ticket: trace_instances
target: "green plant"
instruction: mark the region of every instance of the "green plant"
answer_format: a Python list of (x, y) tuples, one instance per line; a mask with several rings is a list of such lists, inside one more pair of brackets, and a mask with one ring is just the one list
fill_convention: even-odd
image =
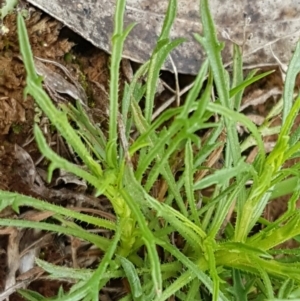
[(2, 34), (4, 34), (8, 32), (8, 31), (7, 27), (2, 24), (3, 23), (3, 19), (10, 13), (11, 13), (17, 4), (17, 0), (5, 0), (4, 3), (1, 3), (0, 12), (1, 26), (0, 30)]
[[(208, 59), (204, 62), (182, 107), (167, 110), (152, 122), (153, 101), (160, 68), (170, 51), (183, 40), (169, 41), (169, 33), (176, 14), (177, 0), (171, 0), (159, 39), (149, 62), (140, 67), (130, 84), (125, 87), (119, 117), (119, 67), (124, 41), (132, 26), (123, 31), (123, 15), (126, 1), (117, 1), (111, 63), (109, 118), (109, 134), (106, 138), (99, 127), (91, 123), (80, 104), (75, 107), (64, 105), (57, 109), (42, 88), (42, 80), (36, 73), (23, 18), (18, 15), (18, 28), (21, 51), (27, 73), (27, 83), (26, 92), (32, 95), (41, 109), (82, 160), (84, 169), (60, 157), (50, 149), (38, 126), (34, 125), (34, 134), (41, 152), (50, 162), (48, 177), (50, 181), (54, 169), (60, 168), (73, 173), (95, 187), (97, 196), (104, 195), (112, 203), (117, 219), (115, 223), (80, 213), (18, 194), (4, 191), (0, 192), (0, 210), (10, 205), (18, 213), (20, 206), (29, 206), (39, 210), (51, 211), (58, 224), (22, 220), (0, 219), (0, 225), (41, 229), (74, 236), (91, 242), (105, 253), (96, 270), (80, 270), (58, 267), (38, 259), (36, 263), (57, 279), (68, 277), (77, 282), (68, 293), (62, 292), (53, 300), (98, 300), (98, 293), (110, 279), (126, 277), (130, 285), (131, 292), (121, 300), (166, 300), (174, 294), (178, 300), (279, 300), (299, 298), (300, 271), (298, 250), (279, 250), (273, 248), (300, 234), (300, 214), (296, 207), (296, 202), (299, 197), (298, 164), (291, 168), (282, 168), (285, 162), (299, 153), (298, 131), (291, 133), (292, 125), (299, 110), (300, 96), (293, 103), (293, 90), (296, 76), (299, 71), (300, 44), (298, 44), (288, 70), (282, 105), (283, 111), (283, 123), (279, 131), (278, 141), (272, 152), (266, 156), (261, 133), (265, 126), (258, 129), (245, 115), (237, 113), (244, 88), (266, 74), (255, 76), (254, 71), (244, 80), (239, 47), (235, 46), (234, 59), (235, 63), (232, 80), (224, 67), (221, 57), (222, 45), (217, 39), (207, 0), (200, 0), (201, 19), (203, 23), (203, 37), (194, 35), (207, 51)], [(260, 218), (272, 195), (287, 181), (292, 182), (296, 185), (285, 190), (285, 194), (292, 193), (286, 212), (273, 223)], [(237, 122), (243, 124), (251, 134), (252, 143), (258, 147), (258, 154), (253, 164), (246, 163), (242, 154), (244, 147), (240, 142), (236, 130)], [(224, 167), (202, 178), (197, 176), (204, 162), (212, 152), (224, 144)], [(90, 233), (69, 220), (71, 218), (115, 232), (112, 240)], [(167, 189), (161, 202), (152, 193), (157, 181), (163, 182)], [(29, 300), (46, 300), (40, 294), (27, 290), (20, 290), (21, 294)], [(199, 192), (210, 187), (214, 188), (211, 196), (202, 198), (202, 207), (198, 208)], [(170, 237), (175, 235), (184, 239), (180, 248), (171, 242)], [(130, 130), (135, 126), (140, 135), (130, 144)], [(226, 219), (233, 206), (237, 221), (232, 223)], [(211, 133), (206, 140), (200, 138), (197, 132), (209, 129)], [(217, 91), (217, 102), (210, 102), (214, 83)], [(139, 84), (138, 79), (146, 73), (148, 78), (146, 86)], [(265, 225), (261, 232), (252, 232), (255, 225)], [(144, 95), (145, 101), (145, 111), (141, 109), (138, 103)], [(219, 122), (210, 122), (212, 114), (219, 114)], [(69, 124), (69, 118), (77, 123), (77, 131)], [(157, 246), (163, 250), (163, 256), (158, 255)], [(136, 167), (131, 160), (134, 155), (137, 159)], [(139, 251), (144, 245), (146, 250), (142, 255)], [(282, 255), (281, 260), (275, 257), (278, 252)]]
[(22, 126), (19, 124), (12, 124), (12, 129), (13, 133), (18, 134), (22, 131)]
[(1, 8), (0, 9), (0, 18), (3, 20), (7, 14), (8, 14), (14, 9), (17, 4), (17, 0), (5, 0), (5, 3), (7, 4), (3, 4)]

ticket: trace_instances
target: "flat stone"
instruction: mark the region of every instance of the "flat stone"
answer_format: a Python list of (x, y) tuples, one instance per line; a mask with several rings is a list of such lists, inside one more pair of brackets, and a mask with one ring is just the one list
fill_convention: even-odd
[[(238, 1), (232, 0), (210, 0), (210, 6), (216, 23), (219, 39), (225, 42), (225, 47), (222, 53), (224, 63), (229, 64), (232, 60), (233, 42), (243, 46), (244, 61), (246, 65), (258, 65), (277, 64), (272, 51), (282, 63), (286, 63), (290, 60), (297, 41), (300, 36), (300, 1), (290, 0), (242, 0)], [(113, 30), (113, 20), (116, 0), (26, 0), (30, 3), (57, 19), (97, 47), (109, 52), (111, 48), (111, 38)], [(159, 35), (169, 0), (127, 0), (125, 15), (125, 27), (132, 23), (137, 23), (125, 42), (123, 56), (137, 62), (143, 62), (148, 59)], [(187, 38), (184, 43), (170, 53), (179, 73), (196, 74), (201, 64), (205, 58), (205, 54), (202, 48), (194, 38), (194, 33), (202, 34), (202, 26), (199, 15), (199, 0), (179, 0), (177, 16), (171, 34), (172, 39), (180, 37)], [(163, 68), (172, 72), (173, 68), (171, 62), (167, 60)]]

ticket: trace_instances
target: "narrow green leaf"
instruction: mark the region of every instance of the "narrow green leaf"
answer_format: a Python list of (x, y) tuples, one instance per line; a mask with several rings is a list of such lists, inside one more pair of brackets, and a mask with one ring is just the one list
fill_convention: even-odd
[(294, 280), (288, 279), (282, 284), (282, 285), (279, 290), (278, 294), (278, 298), (282, 299), (285, 298), (289, 298), (290, 295), (293, 289), (294, 285)]
[[(205, 274), (204, 271), (208, 269), (208, 266), (200, 265), (194, 263), (182, 253), (172, 245), (165, 241), (159, 240), (161, 239), (156, 239), (157, 244), (159, 245), (169, 252), (175, 257), (185, 266), (189, 269), (189, 272), (193, 278), (194, 274), (205, 286), (212, 295), (213, 292), (213, 283), (210, 277)], [(219, 300), (217, 301), (230, 301), (226, 297), (221, 291), (219, 294)]]
[(233, 280), (234, 286), (233, 284), (234, 293), (236, 300), (243, 301), (248, 301), (247, 296), (247, 292), (245, 289), (242, 276), (240, 271), (236, 269), (233, 269), (232, 273), (233, 275)]
[(118, 116), (119, 92), (119, 72), (120, 64), (122, 57), (123, 47), (125, 39), (129, 32), (133, 28), (134, 24), (131, 25), (123, 32), (124, 15), (126, 2), (125, 0), (120, 0), (116, 2), (116, 7), (114, 17), (114, 28), (112, 40), (111, 61), (110, 71), (109, 90), (109, 139), (114, 149), (110, 153), (112, 157), (111, 159), (116, 165), (117, 161), (117, 146), (116, 142), (118, 138), (117, 131), (118, 120)]
[(147, 226), (145, 218), (141, 212), (139, 207), (135, 201), (138, 197), (141, 203), (144, 198), (144, 194), (142, 188), (138, 183), (134, 177), (133, 172), (130, 168), (126, 168), (126, 181), (127, 185), (129, 185), (127, 190), (123, 189), (120, 192), (126, 203), (132, 212), (135, 218), (138, 223), (141, 230), (143, 239), (147, 248), (150, 261), (151, 265), (151, 274), (154, 285), (155, 291), (157, 296), (160, 296), (162, 292), (162, 279), (160, 263), (155, 244), (154, 237), (152, 233)]
[(248, 254), (250, 256), (257, 256), (268, 259), (273, 259), (273, 256), (269, 255), (269, 253), (264, 250), (260, 249), (259, 250), (259, 245), (257, 248), (252, 246), (253, 245), (236, 242), (225, 242), (220, 244), (219, 244), (218, 248), (223, 250), (227, 250), (228, 252), (232, 252), (237, 254), (242, 253), (246, 255)]
[(100, 165), (95, 162), (77, 134), (68, 121), (66, 114), (57, 109), (56, 108), (47, 94), (42, 87), (40, 78), (37, 75), (35, 71), (33, 58), (23, 17), (19, 13), (18, 18), (18, 29), (20, 48), (25, 67), (27, 74), (26, 80), (27, 84), (26, 91), (33, 96), (34, 99), (45, 113), (49, 119), (56, 127), (61, 134), (78, 154), (86, 165), (94, 175), (101, 176), (102, 172)]
[(192, 276), (190, 272), (184, 272), (183, 274), (178, 277), (177, 278), (175, 281), (173, 281), (171, 285), (170, 285), (166, 288), (161, 296), (161, 297), (155, 299), (154, 301), (161, 301), (168, 300), (173, 294), (174, 296), (176, 292), (180, 291), (180, 289), (189, 284), (196, 276)]
[(27, 300), (32, 301), (45, 301), (45, 297), (40, 294), (36, 292), (29, 290), (20, 289), (19, 291), (18, 289), (18, 293)]
[(59, 233), (62, 233), (67, 235), (71, 235), (85, 240), (90, 242), (94, 244), (102, 250), (106, 250), (110, 241), (107, 239), (91, 233), (85, 230), (81, 229), (75, 229), (43, 222), (35, 222), (24, 220), (1, 219), (0, 220), (0, 225), (3, 226), (15, 227), (26, 228), (37, 229)]
[(296, 78), (300, 70), (300, 42), (298, 42), (292, 58), (290, 62), (286, 76), (285, 84), (284, 86), (283, 101), (284, 99), (283, 108), (282, 119), (282, 123), (285, 124), (286, 120), (291, 109), (292, 108), (293, 98), (294, 91)]
[[(242, 83), (243, 81), (243, 69), (242, 56), (241, 49), (239, 45), (234, 44), (233, 47), (234, 47), (233, 62), (233, 70), (232, 87), (236, 87)], [(239, 111), (240, 106), (244, 89), (242, 87), (233, 97), (232, 94), (232, 88), (230, 91), (230, 96), (228, 97), (232, 98), (233, 103), (231, 107), (232, 108), (238, 111)]]
[(261, 136), (258, 131), (256, 126), (246, 117), (242, 114), (233, 111), (223, 106), (213, 103), (209, 103), (208, 105), (208, 109), (212, 112), (216, 112), (225, 116), (229, 119), (233, 119), (237, 122), (241, 123), (249, 129), (253, 135), (254, 138), (256, 139), (259, 150), (259, 153), (261, 157), (261, 162), (264, 162), (265, 154), (264, 145)]
[(191, 142), (192, 141), (188, 140), (185, 147), (185, 169), (184, 173), (185, 181), (185, 189), (187, 198), (191, 212), (191, 216), (196, 225), (200, 227), (200, 221), (197, 210), (196, 205), (196, 201), (194, 197), (194, 191), (193, 187), (194, 183), (193, 177), (194, 173), (193, 162), (193, 152)]
[[(177, 0), (170, 0), (169, 2), (167, 11), (164, 20), (161, 33), (157, 41), (157, 47), (161, 49), (158, 52), (154, 52), (152, 56), (151, 56), (149, 68), (148, 72), (147, 85), (145, 107), (145, 119), (150, 123), (151, 121), (153, 108), (154, 98), (156, 91), (156, 85), (161, 67), (170, 50), (180, 44), (182, 40), (179, 40), (168, 49), (164, 46), (165, 47), (160, 48), (160, 46), (161, 41), (164, 41), (169, 38), (169, 34), (173, 23), (175, 19), (177, 8)], [(166, 45), (171, 45), (172, 41), (171, 43)]]
[(18, 12), (17, 23), (18, 31), (18, 35), (20, 47), (20, 51), (22, 55), (28, 77), (35, 81), (37, 81), (39, 77), (38, 76), (35, 70), (34, 65), (35, 67), (34, 62), (32, 54), (29, 40), (27, 32), (25, 23), (23, 17), (20, 12), (19, 14)]
[(77, 212), (74, 210), (69, 209), (46, 202), (27, 196), (5, 191), (0, 190), (0, 196), (1, 200), (0, 205), (0, 212), (4, 209), (9, 206), (13, 206), (18, 208), (22, 206), (29, 206), (38, 210), (50, 211), (51, 212), (62, 215), (68, 218), (73, 218), (101, 228), (112, 230), (116, 230), (116, 226), (113, 222), (103, 219), (99, 217), (95, 217)]
[(139, 277), (138, 276), (137, 272), (134, 266), (130, 261), (125, 258), (121, 256), (117, 256), (120, 260), (126, 276), (130, 285), (131, 289), (131, 292), (135, 300), (143, 295), (143, 293)]
[(230, 90), (230, 97), (234, 97), (235, 96), (241, 92), (247, 87), (261, 79), (266, 77), (271, 74), (275, 72), (276, 71), (273, 70), (269, 71), (262, 73), (258, 75), (245, 80)]
[(250, 166), (242, 161), (240, 161), (238, 165), (236, 167), (228, 168), (224, 168), (216, 171), (211, 175), (207, 176), (194, 184), (194, 190), (200, 190), (211, 186), (215, 184), (220, 184), (225, 183), (230, 179), (242, 174), (242, 173), (247, 172), (250, 170)]

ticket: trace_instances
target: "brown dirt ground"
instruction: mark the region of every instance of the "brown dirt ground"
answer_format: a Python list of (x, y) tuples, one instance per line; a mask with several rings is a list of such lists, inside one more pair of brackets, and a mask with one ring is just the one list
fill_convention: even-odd
[[(17, 192), (67, 206), (79, 206), (74, 192), (88, 195), (86, 188), (79, 183), (69, 182), (65, 184), (57, 184), (58, 174), (52, 183), (48, 184), (43, 181), (48, 163), (42, 159), (35, 143), (32, 139), (32, 126), (37, 113), (37, 109), (31, 97), (24, 97), (25, 77), (24, 68), (20, 57), (16, 29), (16, 15), (12, 14), (5, 18), (4, 24), (10, 31), (0, 39), (0, 189)], [(106, 116), (102, 113), (107, 97), (105, 91), (108, 91), (108, 64), (109, 56), (73, 34), (55, 20), (37, 10), (30, 8), (30, 16), (26, 22), (33, 52), (35, 56), (50, 60), (65, 66), (75, 80), (86, 88), (88, 104), (98, 113), (92, 116), (106, 127)], [(8, 261), (14, 258), (8, 252), (16, 252), (16, 256), (26, 250), (39, 250), (40, 254), (46, 260), (53, 263), (67, 266), (90, 267), (96, 263), (101, 254), (90, 246), (79, 243), (73, 238), (35, 232), (31, 230), (20, 230), (6, 229), (8, 233), (0, 232), (0, 293), (4, 290), (9, 271)], [(20, 272), (17, 265), (14, 269), (17, 281), (26, 281), (30, 283), (28, 287), (48, 297), (55, 295), (62, 284), (67, 290), (71, 283), (60, 283), (46, 279), (40, 269), (35, 268), (24, 274)], [(256, 97), (275, 87), (282, 91), (281, 73), (278, 69), (273, 75), (259, 82), (246, 91), (245, 99)], [(277, 218), (286, 209), (286, 198), (280, 198), (269, 205), (264, 216), (271, 220)], [(116, 300), (126, 289), (126, 283), (111, 283), (107, 290), (100, 296), (100, 300)], [(257, 116), (265, 116), (279, 97), (270, 96), (268, 100), (256, 106), (249, 107), (248, 112)], [(79, 205), (101, 211), (108, 218), (113, 218), (111, 207), (100, 200), (99, 207), (95, 209), (95, 202), (91, 196)], [(24, 208), (19, 217), (10, 208), (1, 213), (0, 217), (13, 217), (17, 218), (30, 216), (35, 220), (41, 220), (45, 218), (29, 208)], [(61, 155), (70, 159), (70, 154), (64, 144), (55, 133), (49, 138), (58, 148)], [(50, 70), (67, 78), (61, 69), (51, 63), (44, 63)], [(43, 182), (43, 190), (35, 183), (31, 173), (38, 174)], [(11, 300), (18, 301), (23, 300), (19, 295), (13, 293)], [(265, 142), (275, 142), (276, 136), (267, 138)], [(77, 250), (76, 260), (72, 255), (72, 251)], [(182, 78), (182, 82), (190, 81), (190, 77)], [(54, 94), (54, 102), (59, 98)], [(65, 99), (70, 100), (68, 95), (64, 95)], [(32, 246), (33, 242), (37, 242), (37, 246)], [(15, 243), (17, 250), (11, 245)], [(279, 123), (280, 119), (273, 121)], [(43, 126), (47, 127), (46, 122)]]

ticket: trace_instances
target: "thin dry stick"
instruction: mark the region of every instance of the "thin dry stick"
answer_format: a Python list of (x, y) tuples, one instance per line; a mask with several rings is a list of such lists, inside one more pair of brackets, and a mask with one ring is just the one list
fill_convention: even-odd
[(178, 76), (177, 68), (170, 54), (169, 56), (172, 66), (174, 73), (175, 82), (176, 90), (176, 106), (179, 107), (180, 105), (180, 98), (179, 94), (180, 90)]
[(165, 82), (162, 80), (162, 85), (171, 92), (171, 93), (176, 94), (176, 91), (172, 88)]
[[(176, 100), (176, 95), (174, 95), (165, 102), (153, 113), (152, 117), (152, 121), (156, 118), (165, 110)], [(187, 86), (184, 88), (178, 93), (179, 97), (180, 97), (184, 94), (191, 89), (194, 83), (193, 81), (192, 83)]]

